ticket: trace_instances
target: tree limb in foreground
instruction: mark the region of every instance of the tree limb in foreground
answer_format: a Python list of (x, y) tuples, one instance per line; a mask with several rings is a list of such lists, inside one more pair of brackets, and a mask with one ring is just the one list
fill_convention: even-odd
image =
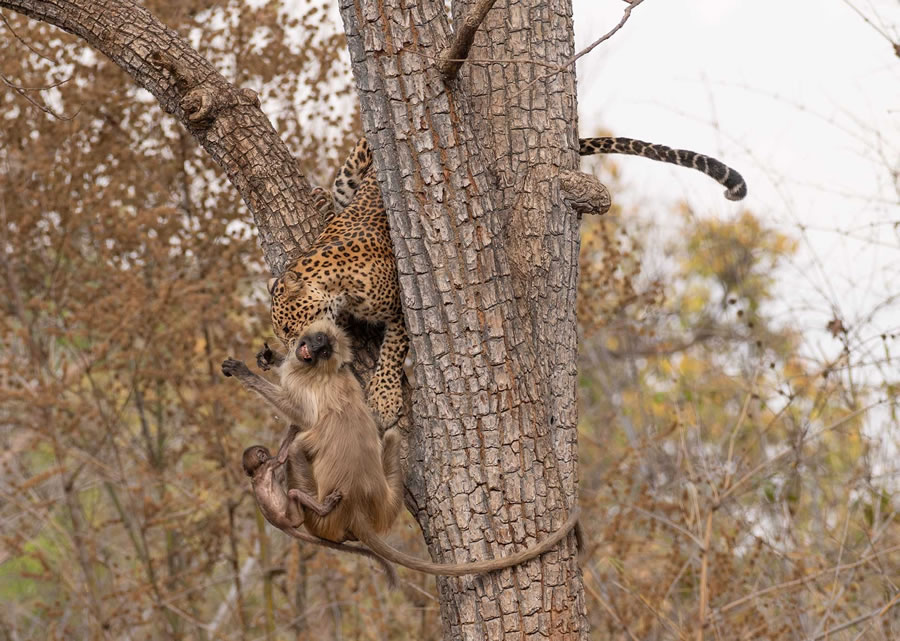
[(109, 58), (156, 98), (164, 110), (177, 118), (224, 171), (249, 208), (259, 231), (260, 242), (266, 262), (274, 273), (280, 273), (287, 262), (316, 237), (320, 228), (320, 217), (312, 202), (309, 185), (296, 162), (261, 109), (255, 91), (237, 88), (226, 79), (182, 37), (164, 25), (146, 9), (127, 0), (0, 0), (0, 6), (53, 25), (79, 37)]

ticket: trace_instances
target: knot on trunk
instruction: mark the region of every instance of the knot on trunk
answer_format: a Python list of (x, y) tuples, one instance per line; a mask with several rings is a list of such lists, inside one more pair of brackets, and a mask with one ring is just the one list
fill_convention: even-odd
[(610, 210), (611, 200), (608, 192), (604, 185), (594, 176), (582, 172), (570, 170), (562, 170), (559, 174), (560, 186), (563, 198), (568, 202), (577, 213), (582, 214), (586, 213), (603, 214)]
[(204, 84), (187, 92), (181, 101), (180, 106), (185, 112), (189, 120), (198, 124), (212, 122), (224, 110), (241, 105), (247, 105), (259, 108), (260, 102), (258, 96), (252, 89), (246, 88), (235, 90), (230, 88), (213, 86)]
[(536, 270), (543, 265), (544, 238), (547, 230), (547, 217), (553, 206), (553, 169), (545, 165), (531, 168), (521, 186), (521, 190), (511, 210), (511, 218), (506, 227), (508, 235), (507, 240), (507, 252), (513, 272), (519, 281), (525, 283), (531, 280)]
[(208, 76), (198, 73), (195, 66), (166, 52), (155, 51), (150, 54), (149, 60), (159, 68), (168, 71), (174, 82), (175, 87), (182, 95), (179, 105), (190, 122), (207, 126), (215, 120), (222, 111), (240, 105), (248, 105), (252, 107), (259, 107), (260, 103), (257, 93), (249, 88), (237, 89), (227, 83), (217, 82), (218, 76)]

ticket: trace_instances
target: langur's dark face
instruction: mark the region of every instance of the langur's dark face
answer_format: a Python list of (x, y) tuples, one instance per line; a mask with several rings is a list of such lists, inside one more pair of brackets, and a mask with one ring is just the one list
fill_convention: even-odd
[(242, 458), (242, 465), (246, 475), (252, 478), (258, 469), (271, 458), (270, 453), (267, 448), (257, 445), (247, 448), (244, 452)]
[(324, 332), (314, 332), (303, 335), (297, 343), (296, 354), (298, 360), (308, 365), (312, 366), (321, 361), (327, 361), (333, 354), (332, 338)]

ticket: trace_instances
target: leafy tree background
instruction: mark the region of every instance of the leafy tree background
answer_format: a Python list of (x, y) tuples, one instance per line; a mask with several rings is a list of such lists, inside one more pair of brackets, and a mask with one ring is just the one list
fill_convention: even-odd
[[(366, 562), (295, 544), (263, 523), (238, 466), (239, 454), (251, 442), (275, 443), (282, 423), (222, 381), (217, 365), (228, 354), (250, 355), (269, 336), (264, 268), (245, 206), (194, 140), (116, 67), (71, 36), (4, 10), (0, 43), (0, 197), (3, 319), (0, 328), (0, 537), (0, 626), (6, 638), (398, 638), (440, 639), (440, 618), (434, 580), (402, 571), (402, 589), (392, 592)], [(588, 542), (583, 566), (594, 638), (893, 639), (900, 636), (900, 535), (896, 476), (879, 464), (879, 452), (896, 445), (897, 331), (868, 331), (864, 319), (849, 329), (838, 316), (828, 330), (841, 347), (837, 356), (818, 357), (803, 346), (804, 330), (784, 314), (776, 283), (802, 240), (768, 227), (750, 210), (724, 221), (674, 202), (665, 215), (679, 227), (662, 240), (653, 230), (655, 212), (615, 205), (609, 216), (584, 219), (579, 297), (581, 494)], [(282, 3), (147, 2), (148, 7), (236, 84), (256, 89), (270, 118), (310, 178), (323, 186), (359, 133), (342, 34), (317, 4), (290, 13)], [(625, 189), (621, 165), (610, 159), (593, 163), (614, 196)], [(410, 551), (426, 554), (412, 520), (405, 517), (392, 537)]]

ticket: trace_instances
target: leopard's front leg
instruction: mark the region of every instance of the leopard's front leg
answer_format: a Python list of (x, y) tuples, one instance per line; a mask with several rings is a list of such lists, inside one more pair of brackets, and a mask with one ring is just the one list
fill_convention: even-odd
[(320, 187), (315, 187), (311, 192), (314, 206), (320, 214), (322, 221), (322, 226), (329, 224), (334, 217), (336, 211), (334, 199), (331, 192)]
[(386, 429), (395, 423), (402, 403), (403, 366), (409, 345), (409, 340), (401, 316), (386, 325), (384, 339), (382, 343), (377, 367), (367, 387), (367, 397), (369, 406), (374, 412), (382, 427)]
[(272, 368), (279, 368), (283, 363), (285, 359), (285, 356), (276, 351), (272, 350), (267, 343), (264, 343), (264, 348), (256, 354), (257, 365), (261, 370), (266, 371)]

